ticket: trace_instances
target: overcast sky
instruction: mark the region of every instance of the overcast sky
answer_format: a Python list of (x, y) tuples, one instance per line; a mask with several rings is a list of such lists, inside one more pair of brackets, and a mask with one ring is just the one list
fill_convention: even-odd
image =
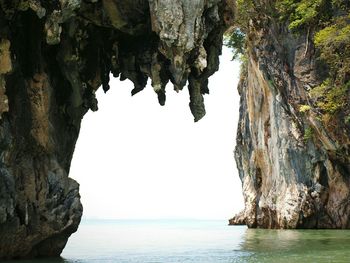
[(188, 106), (189, 98), (187, 88), (177, 94), (169, 84), (167, 88), (167, 101), (165, 106), (161, 107), (151, 86), (133, 97), (129, 96), (134, 85), (128, 81), (121, 82), (117, 79), (111, 79), (111, 90), (105, 95), (101, 88), (97, 93), (99, 104), (99, 112), (90, 112), (84, 117), (72, 164), (70, 176), (79, 182), (85, 218), (132, 219), (184, 218), (205, 219), (227, 219), (243, 208), (241, 185), (236, 168), (233, 155), (239, 106), (239, 96), (236, 88), (239, 74), (239, 66), (237, 62), (232, 62), (230, 50), (224, 48), (219, 71), (209, 79), (210, 95), (205, 95), (205, 101), (207, 114), (199, 123), (194, 123)]

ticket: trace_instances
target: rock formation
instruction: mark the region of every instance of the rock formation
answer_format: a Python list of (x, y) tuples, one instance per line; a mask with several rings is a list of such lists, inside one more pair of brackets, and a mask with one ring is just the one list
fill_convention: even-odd
[(171, 80), (176, 90), (180, 90), (188, 83), (191, 110), (197, 122), (205, 113), (203, 95), (208, 93), (208, 77), (217, 70), (221, 51), (223, 32), (232, 19), (232, 6), (221, 0), (137, 0), (54, 0), (50, 1), (36, 0), (0, 0), (0, 259), (42, 256), (56, 256), (60, 254), (71, 234), (77, 229), (82, 213), (78, 183), (68, 177), (71, 159), (79, 132), (81, 119), (88, 110), (97, 110), (95, 91), (101, 86), (107, 92), (110, 74), (123, 80), (130, 79), (134, 84), (133, 95), (142, 90), (150, 77), (161, 106), (166, 102), (165, 86)]
[(273, 1), (254, 1), (261, 4), (257, 17), (251, 21), (247, 34), (247, 63), (243, 69), (239, 87), (241, 97), (240, 114), (235, 155), (243, 188), (245, 211), (229, 221), (232, 225), (244, 222), (250, 227), (275, 228), (350, 228), (350, 157), (349, 153), (350, 139), (350, 124), (345, 120), (350, 108), (347, 103), (350, 98), (349, 89), (343, 93), (346, 99), (339, 109), (331, 115), (314, 105), (320, 105), (318, 99), (311, 98), (310, 92), (320, 86), (327, 76), (328, 70), (319, 58), (319, 51), (315, 47), (312, 40), (312, 33), (306, 30), (295, 33), (289, 29), (288, 23), (282, 22), (276, 12), (271, 15)]
[[(203, 95), (208, 93), (208, 79), (218, 68), (223, 32), (233, 21), (234, 0), (0, 0), (0, 259), (59, 255), (71, 234), (77, 229), (82, 213), (78, 183), (68, 177), (70, 165), (82, 118), (88, 110), (97, 110), (96, 90), (101, 87), (108, 92), (110, 74), (123, 80), (130, 79), (134, 84), (133, 94), (143, 90), (149, 77), (161, 105), (166, 101), (166, 85), (170, 80), (178, 92), (188, 83), (191, 110), (196, 122), (205, 115)], [(318, 51), (310, 40), (313, 32), (309, 30), (294, 34), (273, 11), (272, 0), (253, 0), (258, 16), (249, 18), (247, 33), (247, 54), (239, 89), (241, 97), (240, 120), (238, 130), (236, 157), (245, 199), (246, 210), (230, 223), (245, 223), (250, 227), (283, 228), (350, 228), (350, 168), (349, 145), (350, 127), (349, 90), (342, 90), (348, 101), (341, 104), (342, 108), (325, 121), (308, 92), (323, 84), (328, 69), (318, 60)], [(348, 72), (342, 72), (345, 80), (350, 78)], [(349, 23), (347, 17), (342, 23)]]

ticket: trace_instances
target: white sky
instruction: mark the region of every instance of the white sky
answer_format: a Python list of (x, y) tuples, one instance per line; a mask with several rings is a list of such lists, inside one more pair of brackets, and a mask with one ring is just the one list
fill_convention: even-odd
[(233, 155), (238, 118), (239, 100), (237, 89), (239, 70), (239, 63), (231, 61), (231, 51), (224, 47), (219, 71), (209, 79), (210, 95), (205, 96), (207, 116), (195, 124), (188, 105), (189, 99), (187, 88), (177, 94), (169, 84), (167, 88), (167, 102), (163, 108), (158, 104), (157, 97), (151, 86), (133, 97), (130, 96), (133, 85), (128, 81), (121, 82), (117, 79), (111, 79), (111, 90), (105, 95), (101, 88), (97, 93), (99, 104), (99, 112), (90, 112), (84, 117), (72, 164), (70, 176), (79, 182), (85, 218), (132, 219), (188, 218), (199, 219), (228, 219), (243, 208), (243, 201), (240, 182)]

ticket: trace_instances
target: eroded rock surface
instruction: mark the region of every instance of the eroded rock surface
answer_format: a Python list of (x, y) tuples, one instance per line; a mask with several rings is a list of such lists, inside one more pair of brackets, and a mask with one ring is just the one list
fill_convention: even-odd
[(171, 80), (176, 90), (181, 90), (189, 82), (190, 107), (196, 121), (205, 115), (203, 94), (208, 93), (208, 77), (217, 70), (222, 43), (222, 34), (230, 20), (232, 6), (221, 0), (176, 0), (172, 1), (164, 0), (55, 0), (51, 1), (29, 0), (0, 0), (0, 259), (39, 256), (56, 256), (60, 254), (71, 234), (77, 229), (82, 213), (78, 183), (68, 177), (71, 159), (79, 132), (81, 119), (88, 110), (97, 110), (95, 91), (102, 85), (104, 90), (108, 91), (110, 73), (122, 79), (130, 79), (134, 84), (133, 94), (143, 90), (149, 77), (162, 106), (166, 103), (165, 86)]
[[(309, 106), (302, 110), (301, 105), (312, 105), (308, 93), (310, 89), (320, 85), (326, 76), (324, 69), (317, 58), (317, 53), (306, 32), (294, 34), (289, 30), (287, 23), (281, 23), (279, 19), (266, 15), (262, 7), (260, 18), (252, 22), (248, 34), (248, 60), (239, 85), (239, 90), (241, 97), (240, 116), (235, 154), (243, 189), (245, 204), (243, 219), (249, 227), (276, 228), (350, 228), (350, 158), (349, 151), (350, 126), (334, 117), (326, 126), (320, 119), (320, 115)], [(231, 220), (230, 223), (242, 222), (242, 213)], [(346, 107), (337, 116), (342, 116), (350, 108)]]

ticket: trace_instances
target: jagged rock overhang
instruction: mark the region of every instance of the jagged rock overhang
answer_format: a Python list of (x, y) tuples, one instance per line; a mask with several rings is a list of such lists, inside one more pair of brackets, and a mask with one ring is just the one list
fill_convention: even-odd
[[(101, 84), (106, 92), (109, 88), (108, 84), (110, 72), (116, 77), (123, 79), (130, 79), (134, 84), (133, 95), (145, 88), (148, 78), (152, 78), (152, 85), (158, 96), (160, 105), (164, 105), (166, 100), (165, 89), (166, 84), (171, 81), (177, 91), (182, 90), (187, 82), (190, 95), (190, 107), (196, 122), (205, 115), (203, 95), (209, 93), (208, 86), (208, 78), (218, 69), (219, 63), (218, 57), (221, 53), (222, 37), (224, 31), (233, 19), (233, 1), (224, 1), (216, 0), (206, 1), (202, 0), (190, 1), (185, 0), (173, 1), (146, 0), (134, 1), (123, 0), (79, 1), (55, 1), (49, 2), (36, 0), (18, 1), (1, 1), (1, 18), (2, 29), (1, 38), (11, 44), (12, 38), (6, 32), (19, 32), (25, 28), (32, 34), (25, 40), (36, 39), (37, 44), (42, 46), (41, 50), (26, 49), (26, 52), (39, 52), (43, 50), (52, 50), (50, 63), (59, 63), (58, 67), (71, 87), (70, 106), (74, 109), (83, 106), (93, 110), (97, 109), (97, 102), (93, 94)], [(33, 31), (26, 23), (34, 23), (24, 17), (36, 14), (38, 22), (33, 26), (37, 29)], [(22, 63), (14, 58), (16, 54), (12, 54), (12, 64)], [(38, 67), (32, 71), (41, 71)], [(34, 36), (35, 31), (41, 36)]]
[(155, 1), (97, 0), (0, 0), (0, 259), (42, 256), (59, 256), (70, 235), (77, 230), (82, 214), (78, 184), (68, 177), (71, 161), (83, 116), (89, 109), (97, 110), (96, 90), (102, 85), (107, 92), (110, 73), (123, 79), (127, 78), (134, 82), (133, 95), (144, 88), (148, 78), (152, 78), (152, 83), (161, 104), (165, 103), (165, 86), (170, 80), (179, 91), (188, 83), (191, 110), (196, 121), (205, 116), (203, 94), (208, 93), (208, 77), (217, 70), (222, 44), (222, 35), (232, 18), (231, 1), (209, 0), (159, 0)]

